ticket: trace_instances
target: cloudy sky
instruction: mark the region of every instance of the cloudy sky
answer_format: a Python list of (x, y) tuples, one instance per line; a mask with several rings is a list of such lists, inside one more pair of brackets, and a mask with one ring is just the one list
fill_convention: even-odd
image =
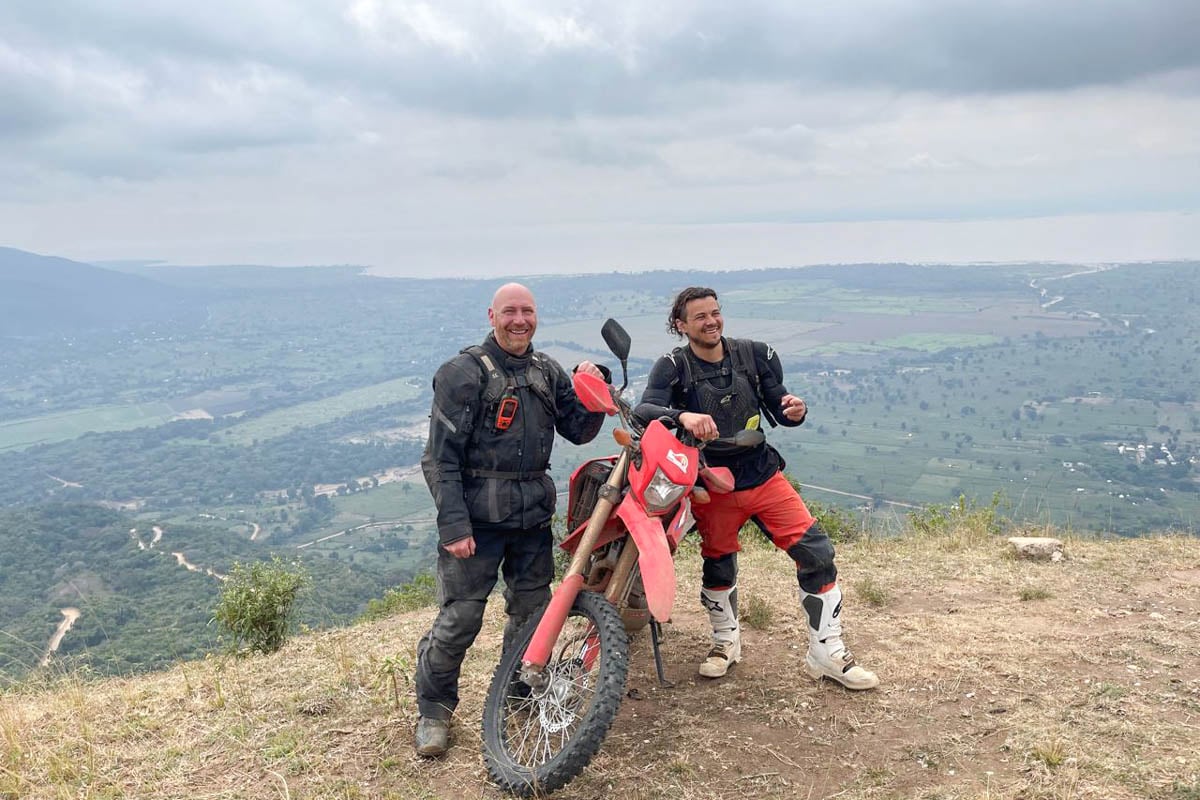
[(387, 273), (489, 275), (685, 267), (722, 268), (861, 261), (1131, 260), (1200, 257), (1200, 5), (1194, 0), (929, 0), (630, 2), (331, 0), (53, 0), (6, 0), (0, 7), (0, 244), (82, 260), (161, 259), (174, 263), (365, 264)]

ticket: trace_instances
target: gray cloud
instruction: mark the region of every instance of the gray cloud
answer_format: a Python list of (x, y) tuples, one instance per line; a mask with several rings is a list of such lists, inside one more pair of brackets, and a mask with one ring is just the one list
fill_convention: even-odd
[[(401, 219), (407, 230), (439, 233), (452, 242), (481, 226), (786, 224), (887, 219), (979, 219), (1022, 215), (1190, 210), (1200, 204), (1200, 5), (1192, 0), (864, 0), (855, 3), (586, 1), (566, 6), (549, 0), (215, 0), (193, 5), (168, 0), (14, 0), (0, 5), (0, 242), (21, 245), (16, 236), (47, 237), (74, 218), (81, 240), (113, 256), (169, 256), (168, 252), (131, 252), (128, 244), (148, 234), (156, 246), (194, 250), (215, 237), (244, 242), (258, 257), (304, 250), (297, 230), (325, 242), (353, 238), (360, 253)], [(145, 224), (164, 207), (174, 210), (171, 226)], [(426, 232), (419, 246), (439, 252)], [(104, 226), (90, 206), (104, 204)]]
[(954, 0), (929, 0), (920, 3), (862, 2), (851, 4), (785, 4), (760, 3), (714, 6), (664, 43), (653, 66), (679, 80), (703, 76), (715, 79), (791, 80), (806, 84), (962, 92), (1023, 91), (1074, 88), (1134, 80), (1155, 74), (1200, 67), (1200, 50), (1194, 46), (1194, 31), (1200, 29), (1200, 5), (1182, 0), (1111, 0), (1107, 2), (1046, 3), (1029, 0), (989, 3)]

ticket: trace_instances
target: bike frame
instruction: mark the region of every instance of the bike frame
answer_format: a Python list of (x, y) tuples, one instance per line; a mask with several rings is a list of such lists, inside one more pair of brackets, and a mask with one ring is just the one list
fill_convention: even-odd
[[(635, 564), (640, 572), (649, 610), (654, 621), (670, 619), (676, 590), (673, 551), (692, 523), (689, 495), (697, 480), (699, 451), (683, 444), (658, 421), (652, 421), (638, 441), (625, 444), (599, 494), (583, 531), (572, 534), (564, 544), (574, 553), (563, 579), (555, 591), (522, 658), (522, 676), (532, 682), (545, 667), (576, 597), (585, 588), (590, 556), (599, 547), (624, 535), (628, 538), (606, 584), (605, 597), (617, 608), (626, 600), (633, 584)], [(662, 470), (669, 481), (688, 487), (679, 501), (659, 514), (649, 513), (643, 503), (644, 492), (656, 470)], [(615, 514), (624, 531), (616, 536), (605, 528)], [(640, 464), (633, 465), (634, 452), (641, 452)], [(664, 528), (664, 518), (673, 510), (669, 523)], [(617, 502), (628, 482), (630, 490)], [(604, 408), (617, 410), (611, 402)]]

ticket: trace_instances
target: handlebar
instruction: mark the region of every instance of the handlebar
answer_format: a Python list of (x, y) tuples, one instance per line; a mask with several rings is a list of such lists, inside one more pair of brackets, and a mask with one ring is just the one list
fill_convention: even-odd
[(673, 430), (682, 443), (702, 450), (707, 449), (719, 455), (732, 455), (752, 449), (765, 442), (765, 435), (758, 429), (746, 429), (740, 430), (731, 437), (720, 437), (709, 440), (702, 440), (694, 436), (674, 419), (665, 415), (658, 418), (661, 423), (669, 429)]

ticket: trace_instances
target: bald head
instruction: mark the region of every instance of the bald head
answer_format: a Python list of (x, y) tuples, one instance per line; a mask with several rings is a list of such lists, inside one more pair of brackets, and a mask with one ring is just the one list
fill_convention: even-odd
[(488, 312), (488, 317), (498, 342), (505, 351), (515, 355), (523, 355), (530, 347), (537, 324), (536, 306), (532, 292), (526, 287), (518, 283), (509, 283), (500, 287), (495, 294)]

